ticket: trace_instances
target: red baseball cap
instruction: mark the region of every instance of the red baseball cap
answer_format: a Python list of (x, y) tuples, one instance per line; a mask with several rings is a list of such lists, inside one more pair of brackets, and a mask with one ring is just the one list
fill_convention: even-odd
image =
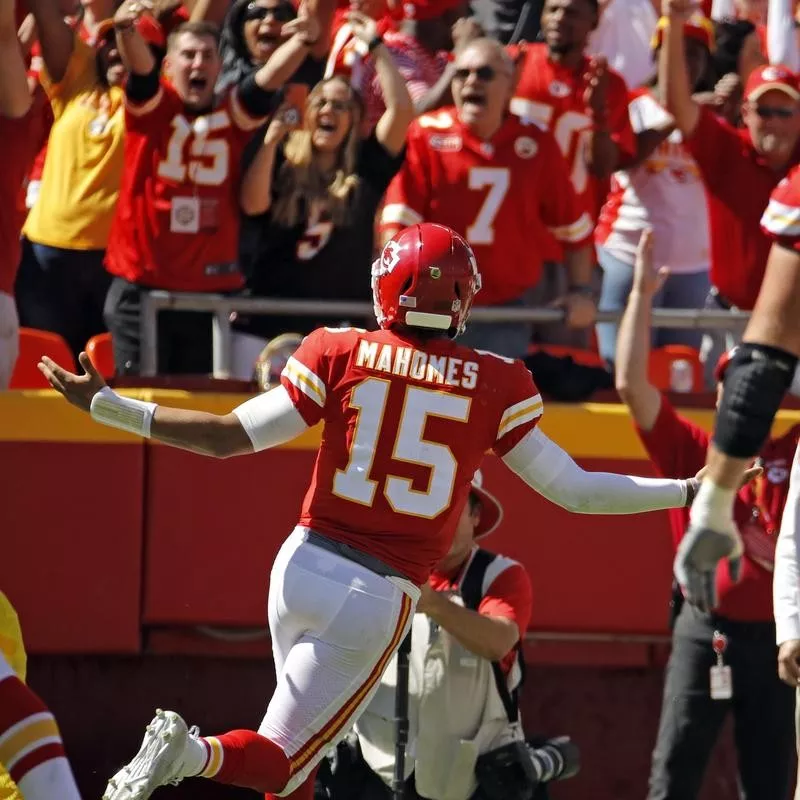
[[(683, 25), (684, 36), (699, 42), (705, 46), (712, 54), (715, 49), (715, 36), (713, 24), (709, 19), (700, 12), (695, 12)], [(661, 47), (663, 39), (663, 32), (670, 24), (668, 17), (660, 17), (656, 29), (651, 39), (651, 49), (656, 50)]]
[[(162, 49), (166, 48), (166, 36), (164, 31), (160, 24), (149, 14), (143, 14), (138, 19), (136, 23), (136, 30), (145, 40), (149, 44)], [(106, 19), (99, 24), (95, 35), (95, 42), (100, 43), (114, 27), (114, 23), (112, 19)]]
[(494, 496), (483, 488), (483, 482), (481, 470), (477, 470), (473, 477), (470, 491), (481, 501), (480, 519), (474, 531), (474, 538), (479, 539), (488, 535), (496, 529), (502, 520), (503, 516), (502, 506)]
[(772, 90), (781, 91), (796, 101), (800, 101), (800, 83), (796, 74), (783, 65), (765, 65), (754, 70), (748, 78), (745, 89), (745, 96), (747, 100), (756, 100), (765, 93)]

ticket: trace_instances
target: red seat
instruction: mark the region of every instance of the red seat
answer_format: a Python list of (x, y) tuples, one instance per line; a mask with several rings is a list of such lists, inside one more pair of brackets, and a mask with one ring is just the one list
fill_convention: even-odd
[(650, 356), (648, 372), (650, 381), (658, 388), (663, 391), (683, 391), (673, 386), (673, 364), (677, 361), (684, 361), (689, 363), (691, 371), (691, 388), (687, 391), (703, 391), (704, 385), (704, 371), (698, 352), (695, 348), (685, 345), (668, 345), (653, 349)]
[(19, 354), (10, 383), (10, 389), (27, 389), (50, 388), (47, 380), (38, 369), (37, 365), (43, 355), (47, 355), (61, 366), (70, 371), (76, 371), (75, 361), (71, 351), (65, 340), (59, 334), (28, 328), (21, 328), (19, 338)]
[(115, 365), (113, 355), (113, 351), (112, 338), (110, 333), (104, 333), (93, 336), (86, 344), (85, 350), (92, 363), (104, 379), (108, 380), (114, 377), (115, 373)]

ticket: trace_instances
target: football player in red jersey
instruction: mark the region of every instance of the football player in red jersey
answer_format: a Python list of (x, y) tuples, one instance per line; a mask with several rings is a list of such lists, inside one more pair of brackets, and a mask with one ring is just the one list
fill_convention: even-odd
[[(113, 338), (117, 371), (136, 375), (139, 369), (138, 319), (141, 294), (150, 288), (202, 292), (224, 292), (239, 289), (244, 282), (237, 266), (239, 215), (238, 195), (241, 157), (246, 144), (271, 111), (276, 91), (303, 61), (319, 33), (318, 21), (302, 12), (282, 28), (288, 38), (264, 65), (218, 99), (213, 95), (221, 64), (218, 52), (219, 31), (211, 22), (181, 24), (169, 37), (164, 76), (134, 22), (144, 12), (145, 4), (127, 0), (115, 15), (118, 48), (129, 73), (126, 89), (126, 156), (117, 211), (111, 231), (106, 260), (108, 270), (116, 277), (108, 293), (105, 314)], [(162, 326), (160, 353), (165, 362), (159, 365), (162, 371), (207, 373), (210, 367), (209, 317), (190, 313)]]
[[(542, 26), (545, 42), (525, 45), (522, 49), (518, 80), (511, 106), (512, 113), (535, 121), (553, 134), (566, 160), (572, 183), (584, 209), (594, 221), (604, 200), (607, 189), (606, 181), (621, 164), (636, 154), (636, 140), (629, 120), (627, 87), (622, 77), (608, 67), (603, 57), (591, 58), (585, 55), (588, 39), (598, 20), (598, 0), (545, 0), (542, 16)], [(560, 248), (551, 240), (545, 261), (561, 261)]]
[[(389, 187), (380, 223), (386, 240), (403, 227), (424, 220), (448, 225), (464, 236), (476, 252), (482, 266), (483, 286), (480, 305), (492, 305), (521, 302), (527, 291), (542, 279), (542, 246), (552, 233), (564, 247), (566, 267), (574, 292), (566, 298), (567, 324), (580, 329), (594, 322), (594, 302), (579, 288), (588, 286), (592, 270), (591, 217), (579, 207), (555, 139), (535, 123), (518, 119), (507, 111), (513, 88), (513, 63), (503, 47), (493, 40), (475, 39), (458, 54), (452, 87), (455, 105), (420, 117), (409, 128), (405, 163)], [(513, 357), (523, 357), (532, 336), (528, 323), (478, 325), (467, 333), (467, 343)]]
[(278, 684), (258, 732), (240, 730), (203, 738), (174, 712), (157, 711), (137, 756), (108, 783), (105, 800), (144, 800), (157, 787), (196, 775), (265, 792), (311, 797), (310, 775), (319, 761), (366, 707), (388, 662), (408, 630), (420, 587), (449, 547), (474, 473), (489, 448), (532, 488), (562, 506), (579, 513), (629, 513), (688, 505), (697, 481), (650, 479), (584, 471), (537, 428), (543, 402), (525, 364), (461, 346), (452, 341), (464, 328), (481, 281), (474, 255), (465, 240), (445, 226), (424, 223), (405, 230), (387, 243), (371, 272), (378, 331), (320, 328), (308, 336), (285, 366), (280, 386), (248, 401), (226, 415), (175, 409), (121, 397), (106, 386), (84, 353), (80, 358), (85, 374), (71, 374), (46, 357), (39, 366), (54, 388), (97, 421), (195, 452), (222, 458), (276, 447), (323, 421), (324, 435), (298, 525), (278, 552), (270, 580), (268, 613)]

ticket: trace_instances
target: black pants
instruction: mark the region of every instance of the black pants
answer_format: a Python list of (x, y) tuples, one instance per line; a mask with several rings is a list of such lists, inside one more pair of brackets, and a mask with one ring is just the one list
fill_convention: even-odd
[[(795, 743), (793, 690), (778, 680), (774, 624), (765, 622), (745, 623), (726, 620), (702, 613), (685, 603), (677, 619), (673, 635), (671, 655), (667, 667), (658, 736), (653, 756), (648, 800), (693, 800), (699, 793), (709, 758), (727, 714), (733, 712), (740, 781), (740, 796), (745, 800), (787, 800)], [(724, 662), (732, 668), (733, 697), (730, 701), (712, 700), (709, 691), (709, 670), (717, 661), (711, 645), (715, 629), (729, 637)]]
[(49, 331), (61, 335), (67, 342), (76, 357), (91, 337), (106, 330), (103, 318), (103, 308), (111, 277), (104, 268), (104, 250), (79, 251), (55, 248), (23, 240), (22, 258), (15, 288), (15, 294), (21, 326)]
[[(212, 369), (212, 315), (207, 313), (182, 311), (163, 311), (158, 314), (158, 374), (181, 374), (208, 375)], [(142, 294), (148, 289), (116, 277), (112, 282), (105, 301), (104, 316), (113, 340), (115, 366), (118, 375), (139, 375), (141, 366), (140, 315)]]

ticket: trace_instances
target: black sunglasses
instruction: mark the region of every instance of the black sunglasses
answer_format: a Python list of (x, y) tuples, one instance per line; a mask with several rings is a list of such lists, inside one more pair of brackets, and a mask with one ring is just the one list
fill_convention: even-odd
[(244, 17), (244, 22), (255, 21), (260, 21), (271, 15), (277, 22), (284, 23), (296, 18), (296, 13), (293, 7), (287, 3), (282, 3), (278, 6), (269, 8), (252, 3), (250, 3), (245, 10)]
[(459, 68), (455, 70), (454, 79), (461, 81), (466, 81), (468, 77), (473, 73), (479, 80), (487, 82), (493, 80), (497, 74), (494, 68), (488, 65), (484, 65), (474, 69), (464, 68)]
[(790, 108), (778, 108), (755, 106), (754, 109), (755, 113), (762, 119), (770, 119), (775, 118), (785, 120), (791, 119), (795, 115), (796, 111)]

